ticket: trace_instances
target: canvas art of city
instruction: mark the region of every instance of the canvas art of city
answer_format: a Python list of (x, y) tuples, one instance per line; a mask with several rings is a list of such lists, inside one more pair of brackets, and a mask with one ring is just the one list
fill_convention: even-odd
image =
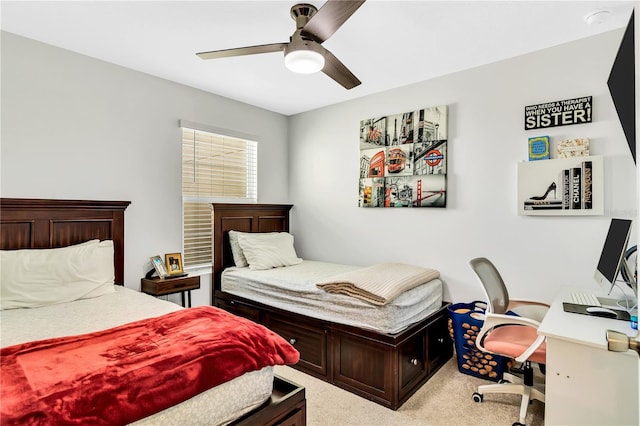
[(360, 160), (359, 207), (446, 207), (447, 143), (447, 106), (443, 105), (389, 116), (366, 119), (360, 122)]

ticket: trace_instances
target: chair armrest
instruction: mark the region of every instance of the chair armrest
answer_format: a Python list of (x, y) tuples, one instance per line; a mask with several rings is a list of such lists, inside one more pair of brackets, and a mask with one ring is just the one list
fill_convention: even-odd
[[(484, 323), (476, 338), (476, 346), (481, 350), (487, 352), (491, 352), (484, 347), (483, 343), (485, 336), (497, 327), (506, 325), (525, 326), (534, 328), (537, 332), (540, 322), (530, 318), (519, 316), (499, 314), (487, 313), (484, 319)], [(518, 362), (526, 361), (538, 348), (545, 340), (545, 337), (538, 335), (537, 339), (522, 353), (515, 358)]]
[(534, 352), (538, 349), (541, 344), (545, 341), (546, 337), (541, 335), (538, 335), (537, 339), (530, 345), (528, 349), (519, 356), (514, 359), (518, 362), (523, 362), (529, 359)]
[(489, 313), (485, 313), (485, 320), (482, 329), (486, 329), (489, 331), (497, 326), (506, 325), (519, 325), (532, 327), (536, 329), (540, 326), (540, 321), (530, 318), (520, 316)]

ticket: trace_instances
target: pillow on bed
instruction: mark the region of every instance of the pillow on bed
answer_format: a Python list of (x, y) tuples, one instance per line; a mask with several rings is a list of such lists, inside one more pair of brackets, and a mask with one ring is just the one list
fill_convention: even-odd
[(247, 267), (248, 263), (246, 258), (239, 244), (238, 239), (238, 234), (249, 234), (247, 233), (232, 230), (228, 232), (230, 245), (235, 266), (238, 267)]
[(243, 253), (247, 260), (250, 269), (255, 270), (261, 270), (270, 269), (276, 267), (296, 265), (302, 262), (302, 258), (298, 258), (293, 245), (294, 239), (291, 234), (284, 232), (274, 232), (270, 233), (238, 233), (238, 241)]
[(92, 240), (81, 244), (55, 249), (40, 249), (8, 250), (0, 251), (0, 309), (7, 309), (37, 307), (95, 297), (114, 292), (114, 280), (115, 274), (113, 241)]

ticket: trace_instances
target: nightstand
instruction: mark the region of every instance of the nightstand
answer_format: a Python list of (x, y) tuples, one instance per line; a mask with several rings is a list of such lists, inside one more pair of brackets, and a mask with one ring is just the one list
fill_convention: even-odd
[(185, 307), (185, 293), (187, 293), (188, 301), (186, 307), (191, 307), (191, 290), (198, 289), (200, 288), (200, 276), (184, 276), (186, 277), (168, 278), (164, 279), (158, 278), (153, 278), (149, 279), (145, 278), (141, 278), (141, 291), (152, 296), (161, 296), (180, 292), (182, 297), (182, 306)]

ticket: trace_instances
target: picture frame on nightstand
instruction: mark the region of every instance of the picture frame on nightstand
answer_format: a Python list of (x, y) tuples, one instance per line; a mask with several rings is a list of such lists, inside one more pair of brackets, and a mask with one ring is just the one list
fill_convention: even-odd
[(167, 267), (168, 274), (171, 276), (180, 274), (180, 275), (184, 274), (183, 267), (183, 262), (181, 253), (166, 253), (165, 256), (165, 260)]
[(151, 261), (151, 262), (158, 276), (158, 277), (163, 278), (169, 275), (165, 264), (162, 258), (158, 255), (150, 257)]

